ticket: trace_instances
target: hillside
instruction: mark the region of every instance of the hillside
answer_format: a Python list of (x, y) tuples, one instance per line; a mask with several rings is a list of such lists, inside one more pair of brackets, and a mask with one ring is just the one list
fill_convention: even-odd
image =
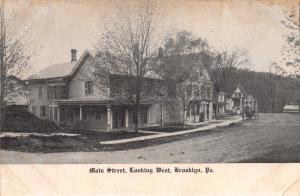
[(251, 71), (247, 69), (229, 69), (224, 72), (214, 72), (215, 80), (223, 91), (227, 92), (227, 94), (231, 94), (236, 86), (240, 83), (244, 86), (246, 92), (251, 94), (257, 99), (260, 112), (281, 112), (284, 105), (287, 104), (300, 104), (300, 78), (295, 79), (279, 76), (265, 72), (257, 72)]

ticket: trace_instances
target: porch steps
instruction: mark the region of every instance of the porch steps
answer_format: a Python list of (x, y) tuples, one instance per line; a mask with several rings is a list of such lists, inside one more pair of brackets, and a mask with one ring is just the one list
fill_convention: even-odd
[(106, 145), (121, 144), (133, 142), (141, 141), (159, 138), (171, 136), (180, 135), (191, 133), (195, 132), (208, 130), (213, 129), (218, 127), (222, 127), (227, 126), (233, 123), (237, 123), (242, 121), (241, 117), (235, 117), (235, 118), (228, 120), (220, 120), (220, 123), (210, 124), (206, 125), (208, 126), (193, 129), (175, 132), (169, 133), (160, 133), (154, 132), (158, 134), (154, 134), (156, 135), (142, 136), (133, 138), (123, 139), (118, 140), (106, 141), (100, 142), (100, 144)]

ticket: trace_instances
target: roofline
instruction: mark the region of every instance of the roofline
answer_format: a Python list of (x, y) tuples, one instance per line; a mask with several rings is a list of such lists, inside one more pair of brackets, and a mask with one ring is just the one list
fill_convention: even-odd
[(63, 80), (67, 80), (69, 79), (69, 75), (65, 76), (59, 77), (46, 78), (42, 78), (30, 79), (24, 80), (26, 82), (41, 83), (45, 82), (49, 82), (50, 79), (50, 82), (68, 82), (66, 81), (61, 81)]
[(72, 79), (80, 69), (82, 67), (84, 60), (86, 60), (87, 57), (90, 56), (94, 59), (94, 58), (90, 51), (86, 50), (85, 50), (83, 54), (82, 54), (80, 58), (76, 63), (70, 74), (67, 76), (71, 77), (69, 78)]
[(75, 64), (70, 74), (65, 75), (65, 76), (56, 77), (40, 78), (35, 78), (23, 80), (24, 81), (28, 82), (37, 81), (37, 82), (40, 81), (48, 80), (53, 79), (53, 80), (60, 79), (67, 79), (71, 78), (76, 74), (78, 70), (82, 65), (82, 63), (86, 56), (89, 55), (92, 57), (93, 57), (93, 56), (89, 50), (85, 50), (83, 54), (82, 54), (80, 58)]

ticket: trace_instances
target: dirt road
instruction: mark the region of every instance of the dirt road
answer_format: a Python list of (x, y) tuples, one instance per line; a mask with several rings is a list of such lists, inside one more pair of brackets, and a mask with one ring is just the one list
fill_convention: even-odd
[(82, 152), (52, 153), (45, 154), (37, 153), (25, 153), (10, 151), (0, 151), (0, 163), (211, 163), (234, 162), (300, 162), (300, 114), (260, 114), (259, 119), (248, 121), (244, 121), (243, 125), (224, 128), (220, 128), (219, 131), (206, 135), (184, 140), (138, 149), (134, 149), (126, 151), (102, 152)]

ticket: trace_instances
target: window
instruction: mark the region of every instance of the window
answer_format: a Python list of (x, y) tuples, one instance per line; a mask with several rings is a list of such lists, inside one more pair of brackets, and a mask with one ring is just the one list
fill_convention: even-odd
[(191, 97), (192, 95), (192, 86), (190, 85), (188, 85), (186, 90), (187, 92), (187, 97)]
[(33, 114), (36, 114), (36, 106), (34, 105), (32, 105), (32, 110), (31, 110)]
[(241, 98), (241, 94), (242, 93), (238, 92), (238, 98)]
[(205, 98), (205, 86), (203, 85), (202, 84), (200, 88), (201, 94), (201, 98)]
[(54, 87), (52, 86), (48, 86), (47, 90), (47, 94), (48, 100), (53, 100), (54, 98)]
[(200, 92), (199, 88), (196, 87), (194, 92), (194, 96), (195, 98), (199, 98), (200, 96)]
[(58, 121), (58, 110), (56, 106), (54, 109), (54, 120), (57, 121)]
[(207, 87), (207, 98), (210, 98), (211, 96), (211, 88), (209, 87)]
[(200, 105), (198, 103), (196, 106), (196, 115), (199, 115), (200, 111)]
[(191, 110), (193, 117), (195, 114), (195, 105), (193, 105), (195, 104), (191, 105)]
[(64, 88), (63, 87), (55, 86), (48, 86), (47, 90), (47, 94), (48, 100), (58, 99), (63, 97), (64, 92)]
[(83, 115), (82, 118), (83, 120), (87, 120), (88, 118), (88, 112), (87, 111), (83, 111)]
[(111, 94), (113, 97), (116, 96), (122, 96), (122, 89), (123, 91), (121, 84), (118, 80), (112, 80), (111, 83)]
[(38, 98), (43, 98), (42, 86), (39, 86), (38, 89)]
[(143, 123), (147, 124), (145, 123), (147, 123), (147, 118), (148, 116), (146, 111), (144, 111), (143, 116)]
[(90, 95), (94, 93), (93, 82), (94, 81), (86, 81), (85, 84), (85, 95)]
[(46, 106), (42, 105), (41, 107), (40, 105), (40, 117), (45, 117), (46, 115)]
[(101, 113), (102, 112), (99, 111), (95, 112), (95, 120), (101, 120)]

